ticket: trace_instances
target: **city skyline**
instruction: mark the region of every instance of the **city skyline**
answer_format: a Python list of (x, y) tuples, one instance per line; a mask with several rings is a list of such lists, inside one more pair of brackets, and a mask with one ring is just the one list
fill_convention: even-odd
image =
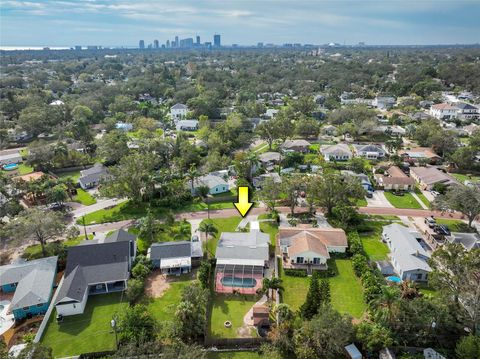
[(139, 39), (144, 39), (149, 45), (157, 38), (162, 45), (178, 36), (182, 39), (192, 38), (195, 45), (197, 36), (206, 41), (214, 43), (213, 35), (219, 32), (222, 36), (222, 45), (255, 45), (259, 42), (276, 44), (293, 43), (323, 44), (331, 42), (350, 44), (360, 43), (391, 45), (463, 44), (478, 43), (480, 30), (480, 2), (467, 0), (454, 2), (450, 1), (364, 1), (269, 1), (260, 2), (246, 1), (230, 1), (225, 3), (216, 1), (158, 1), (154, 2), (138, 1), (134, 3), (124, 0), (42, 1), (32, 0), (27, 2), (21, 1), (4, 1), (1, 7), (0, 46), (72, 46), (76, 44), (91, 45), (137, 47)]

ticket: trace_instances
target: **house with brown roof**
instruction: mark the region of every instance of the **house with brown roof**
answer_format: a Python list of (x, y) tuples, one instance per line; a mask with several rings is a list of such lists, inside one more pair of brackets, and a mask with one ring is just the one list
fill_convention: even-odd
[(309, 152), (309, 149), (311, 145), (311, 143), (305, 140), (301, 139), (296, 139), (294, 140), (287, 140), (280, 146), (283, 151), (286, 152), (298, 152), (305, 153)]
[(415, 180), (404, 173), (398, 166), (392, 166), (386, 170), (384, 174), (375, 174), (375, 178), (378, 186), (386, 190), (404, 190), (408, 191), (413, 189), (415, 185)]
[(348, 246), (346, 234), (342, 229), (325, 227), (315, 228), (298, 226), (300, 227), (280, 227), (278, 235), (278, 240), (283, 256), (284, 268), (327, 269), (327, 261), (330, 257), (330, 253), (344, 253)]
[(455, 179), (455, 178), (440, 170), (435, 167), (410, 167), (410, 173), (411, 177), (419, 184), (421, 188), (427, 190), (431, 190), (435, 184), (439, 183), (443, 184), (447, 186), (459, 183)]
[(414, 148), (398, 150), (397, 154), (406, 162), (413, 164), (418, 162), (424, 160), (431, 164), (437, 164), (441, 162), (442, 158), (434, 152), (432, 148), (426, 147), (414, 147)]

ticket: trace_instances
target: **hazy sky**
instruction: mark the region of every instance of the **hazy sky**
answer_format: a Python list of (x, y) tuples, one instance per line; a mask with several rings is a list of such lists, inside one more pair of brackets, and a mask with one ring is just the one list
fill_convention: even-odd
[(0, 46), (71, 46), (75, 45), (136, 46), (139, 39), (144, 39), (147, 45), (157, 39), (162, 43), (178, 34), (182, 38), (200, 35), (202, 42), (211, 41), (214, 33), (222, 34), (222, 44), (254, 44), (258, 42), (275, 43), (297, 42), (319, 44), (334, 42), (352, 44), (363, 41), (369, 44), (433, 44), (480, 43), (480, 0), (349, 0), (293, 0), (289, 1), (273, 0), (226, 0), (222, 1), (206, 0), (149, 1), (145, 0), (42, 0), (16, 1), (0, 0)]

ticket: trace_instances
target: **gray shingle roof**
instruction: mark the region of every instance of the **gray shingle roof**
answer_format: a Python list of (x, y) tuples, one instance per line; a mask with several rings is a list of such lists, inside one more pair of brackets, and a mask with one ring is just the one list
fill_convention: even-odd
[(102, 177), (104, 177), (108, 175), (107, 169), (102, 165), (98, 164), (88, 169), (81, 171), (81, 176), (78, 181), (82, 184), (84, 185), (88, 185), (90, 183), (98, 183)]
[(18, 283), (13, 297), (11, 303), (11, 310), (17, 309), (34, 305), (46, 303), (50, 300), (51, 291), (55, 280), (57, 257), (55, 256), (16, 264), (12, 264), (0, 267), (0, 285), (14, 283)]
[(180, 103), (178, 103), (174, 105), (170, 108), (173, 109), (187, 109), (189, 108), (185, 105)]
[(270, 239), (269, 235), (258, 231), (252, 231), (250, 232), (223, 232), (220, 237), (216, 252), (216, 259), (245, 259), (247, 260), (254, 259), (268, 260), (269, 256), (269, 245)]
[(171, 242), (154, 243), (150, 248), (150, 260), (158, 260), (164, 258), (191, 257), (192, 253), (192, 249), (191, 242), (187, 241), (175, 241)]

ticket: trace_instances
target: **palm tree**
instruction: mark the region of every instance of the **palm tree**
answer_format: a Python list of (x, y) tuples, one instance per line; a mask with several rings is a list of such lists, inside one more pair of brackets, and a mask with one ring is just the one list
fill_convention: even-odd
[(214, 235), (219, 232), (218, 231), (214, 224), (211, 222), (207, 221), (203, 221), (200, 225), (199, 227), (199, 231), (205, 233), (205, 237), (206, 247), (208, 255), (213, 255), (209, 252), (208, 247), (208, 236), (210, 235)]
[(208, 186), (201, 186), (196, 189), (196, 194), (200, 197), (201, 197), (203, 201), (207, 204), (207, 216), (209, 220), (210, 218), (210, 202), (208, 199), (208, 197), (210, 190)]
[(385, 321), (390, 324), (393, 320), (397, 312), (398, 307), (397, 305), (401, 296), (397, 287), (389, 286), (384, 286), (379, 296), (375, 299), (376, 315), (379, 319)]
[(267, 301), (270, 297), (270, 290), (277, 290), (281, 291), (283, 290), (282, 281), (280, 278), (275, 277), (270, 279), (268, 278), (264, 278), (263, 281), (263, 290), (267, 297)]
[(417, 287), (416, 287), (415, 283), (412, 282), (407, 280), (408, 281), (403, 281), (401, 284), (400, 290), (401, 294), (400, 294), (402, 299), (413, 299), (419, 296), (420, 294)]
[(249, 178), (251, 182), (253, 176), (254, 168), (258, 165), (259, 161), (257, 153), (253, 151), (249, 151), (247, 154), (246, 158), (249, 164), (250, 169), (249, 172)]
[(199, 174), (195, 166), (195, 165), (192, 164), (189, 169), (186, 176), (190, 180), (191, 184), (191, 191), (193, 195), (194, 193), (194, 183), (195, 179), (199, 176)]

